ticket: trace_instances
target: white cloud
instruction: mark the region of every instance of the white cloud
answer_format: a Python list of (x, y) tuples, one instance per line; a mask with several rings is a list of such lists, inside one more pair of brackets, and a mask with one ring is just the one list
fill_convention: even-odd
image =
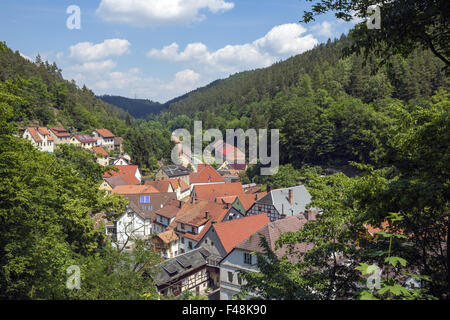
[(327, 21), (323, 21), (322, 23), (318, 24), (312, 26), (311, 29), (316, 36), (320, 36), (324, 37), (331, 38), (334, 36), (334, 33), (332, 29), (333, 26), (332, 23), (331, 23)]
[(67, 69), (70, 71), (74, 71), (80, 73), (98, 73), (107, 71), (115, 68), (117, 64), (115, 61), (109, 59), (109, 60), (98, 61), (90, 62), (84, 62), (86, 63), (71, 66)]
[(70, 47), (70, 55), (69, 57), (79, 61), (89, 61), (100, 60), (110, 56), (120, 56), (126, 53), (129, 53), (130, 42), (128, 40), (120, 39), (108, 39), (103, 42), (98, 44), (94, 44), (90, 42), (82, 42), (77, 44)]
[(20, 53), (21, 57), (22, 57), (32, 62), (34, 62), (34, 60), (28, 56), (24, 55), (25, 54)]
[(201, 11), (208, 10), (213, 13), (225, 12), (234, 8), (234, 3), (223, 0), (102, 0), (96, 12), (105, 21), (126, 23), (137, 27), (167, 25), (183, 25), (198, 21), (203, 21), (206, 17)]
[(215, 51), (210, 51), (204, 43), (189, 43), (183, 51), (179, 52), (179, 44), (173, 43), (160, 49), (152, 49), (147, 54), (147, 58), (181, 62), (187, 62), (199, 66), (203, 66), (205, 70), (212, 72), (226, 72), (231, 73), (254, 68), (266, 67), (283, 58), (298, 54), (313, 48), (318, 42), (311, 34), (301, 37), (307, 30), (298, 24), (284, 24), (272, 28), (265, 36), (250, 43), (239, 45), (228, 45)]

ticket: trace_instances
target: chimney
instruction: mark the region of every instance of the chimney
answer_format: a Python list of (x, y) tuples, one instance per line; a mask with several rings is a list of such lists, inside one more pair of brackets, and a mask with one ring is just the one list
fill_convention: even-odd
[(267, 193), (270, 193), (272, 189), (273, 188), (269, 185), (267, 185)]
[(289, 189), (289, 202), (292, 206), (293, 202), (293, 190), (291, 189)]
[(209, 219), (209, 212), (207, 211), (205, 211), (205, 219)]
[(180, 208), (181, 209), (183, 205), (183, 202), (181, 201), (179, 201), (178, 208)]
[(305, 210), (304, 213), (303, 213), (306, 220), (309, 221), (311, 217), (311, 214), (310, 210)]

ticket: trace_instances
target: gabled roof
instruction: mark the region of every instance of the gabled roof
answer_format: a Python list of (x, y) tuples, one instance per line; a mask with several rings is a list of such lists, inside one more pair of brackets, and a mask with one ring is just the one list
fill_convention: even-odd
[(95, 143), (96, 141), (96, 139), (92, 138), (90, 135), (86, 134), (77, 134), (79, 135), (74, 135), (75, 138), (82, 143)]
[(38, 132), (43, 136), (48, 136), (47, 139), (48, 141), (52, 141), (53, 139), (50, 134), (50, 133), (46, 127), (38, 127)]
[(244, 191), (240, 182), (234, 183), (224, 183), (204, 185), (195, 185), (193, 188), (193, 194), (195, 191), (195, 197), (200, 200), (215, 201), (216, 198), (244, 194)]
[[(226, 206), (214, 202), (206, 201), (201, 201), (195, 202), (194, 203), (190, 202), (184, 204), (182, 209), (178, 213), (175, 219), (174, 224), (181, 223), (196, 227), (204, 226), (199, 234), (184, 233), (183, 236), (192, 240), (199, 241), (209, 229), (213, 223), (222, 222), (229, 210)], [(206, 216), (206, 212), (208, 212), (208, 219)]]
[(30, 134), (32, 138), (35, 142), (41, 142), (42, 140), (38, 133), (38, 132), (37, 128), (31, 127), (30, 127), (26, 129)]
[(177, 216), (178, 212), (180, 211), (183, 204), (183, 202), (178, 200), (173, 199), (169, 199), (163, 206), (164, 207), (160, 209), (156, 211), (155, 210), (155, 214), (171, 219)]
[(198, 167), (198, 171), (195, 173), (191, 173), (190, 176), (190, 184), (197, 183), (210, 183), (225, 182), (225, 180), (211, 165), (199, 164)]
[(260, 229), (270, 221), (266, 214), (262, 213), (263, 214), (254, 215), (245, 217), (238, 219), (223, 222), (215, 224), (213, 226), (227, 254), (238, 244), (246, 239), (251, 235)]
[(92, 150), (95, 154), (99, 154), (104, 156), (108, 156), (109, 155), (108, 153), (103, 147), (99, 146), (94, 146), (92, 149)]
[(70, 137), (70, 133), (63, 127), (53, 127), (55, 128), (50, 128), (50, 131), (55, 135), (58, 137)]
[(120, 170), (118, 172), (114, 171), (111, 170), (104, 173), (104, 177), (119, 176), (129, 185), (140, 185), (140, 182), (136, 175), (138, 169), (138, 165), (115, 165), (112, 167), (114, 167)]
[(191, 172), (186, 168), (180, 165), (167, 165), (169, 166), (164, 166), (161, 168), (166, 174), (169, 178), (174, 178), (176, 177), (189, 175)]
[(161, 192), (152, 186), (144, 185), (118, 185), (120, 186), (116, 186), (112, 191), (112, 194), (123, 194), (121, 195), (128, 194), (146, 194), (155, 193), (159, 193)]
[(115, 177), (104, 178), (104, 179), (113, 189), (118, 186), (124, 185), (128, 185), (127, 184), (120, 176), (113, 176)]
[[(300, 214), (292, 216), (273, 222), (267, 224), (251, 235), (246, 239), (237, 245), (236, 245), (235, 249), (239, 249), (251, 252), (255, 251), (263, 253), (265, 249), (260, 245), (260, 236), (264, 237), (271, 248), (280, 259), (286, 252), (286, 247), (284, 246), (275, 250), (275, 242), (280, 238), (281, 234), (288, 232), (295, 232), (303, 228), (306, 223), (311, 220), (315, 220), (317, 212), (312, 212), (310, 220), (307, 220), (303, 214)], [(314, 245), (303, 243), (295, 244), (294, 250), (300, 252), (305, 252), (311, 249)]]
[(94, 131), (98, 133), (98, 134), (104, 138), (114, 138), (115, 136), (112, 132), (107, 129), (95, 129)]
[(165, 243), (169, 244), (170, 242), (177, 241), (178, 239), (178, 237), (176, 233), (171, 229), (170, 230), (157, 234), (157, 238), (158, 237)]
[(157, 266), (159, 272), (156, 273), (156, 275), (152, 276), (157, 286), (160, 286), (170, 282), (173, 280), (180, 278), (184, 275), (191, 272), (196, 269), (207, 265), (207, 258), (211, 255), (207, 250), (203, 248), (199, 248), (165, 261)]
[(262, 193), (252, 194), (246, 194), (240, 195), (238, 196), (239, 200), (243, 206), (246, 211), (248, 211), (255, 202), (259, 199), (263, 198), (267, 193), (268, 192), (260, 192)]
[[(302, 185), (298, 186), (287, 188), (273, 190), (269, 192), (263, 197), (255, 202), (259, 204), (267, 204), (274, 205), (278, 212), (287, 216), (295, 215), (305, 211), (306, 207), (311, 201), (312, 197), (306, 188)], [(292, 189), (292, 203), (290, 203), (289, 198), (289, 193)]]
[(169, 187), (173, 187), (172, 188), (175, 192), (176, 188), (176, 185), (174, 186), (171, 181), (167, 180), (162, 180), (152, 181), (148, 180), (143, 184), (147, 185), (152, 186), (161, 192), (169, 192)]

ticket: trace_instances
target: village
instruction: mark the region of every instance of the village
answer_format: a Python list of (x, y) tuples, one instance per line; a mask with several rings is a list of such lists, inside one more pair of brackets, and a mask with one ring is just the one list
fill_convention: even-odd
[[(308, 221), (315, 220), (321, 209), (307, 208), (312, 198), (305, 185), (294, 185), (288, 188), (274, 189), (265, 185), (265, 191), (255, 184), (242, 184), (239, 175), (247, 170), (247, 164), (242, 164), (245, 155), (235, 147), (222, 141), (215, 146), (222, 150), (224, 157), (231, 151), (235, 156), (235, 163), (225, 162), (216, 169), (211, 165), (202, 163), (179, 149), (179, 156), (183, 165), (164, 165), (161, 160), (154, 179), (144, 178), (138, 166), (131, 163), (131, 157), (123, 152), (122, 140), (107, 129), (95, 129), (91, 134), (71, 134), (65, 128), (28, 127), (21, 136), (31, 141), (40, 151), (52, 153), (61, 144), (70, 144), (90, 150), (97, 155), (97, 163), (103, 166), (112, 166), (117, 169), (106, 171), (99, 187), (108, 196), (115, 194), (123, 196), (128, 202), (127, 209), (114, 220), (108, 219), (107, 212), (93, 216), (97, 227), (105, 227), (104, 231), (115, 246), (124, 250), (132, 250), (136, 240), (143, 240), (148, 249), (158, 253), (163, 260), (154, 278), (158, 293), (163, 296), (177, 296), (187, 290), (211, 300), (230, 300), (241, 291), (244, 281), (239, 275), (239, 271), (258, 272), (255, 252), (265, 253), (260, 241), (262, 236), (279, 258), (286, 254), (286, 248), (277, 248), (275, 243), (283, 233), (299, 231)], [(370, 237), (380, 230), (367, 225), (367, 233)], [(301, 244), (296, 249), (305, 252), (310, 249), (311, 245)], [(177, 138), (172, 137), (175, 144), (182, 144)]]

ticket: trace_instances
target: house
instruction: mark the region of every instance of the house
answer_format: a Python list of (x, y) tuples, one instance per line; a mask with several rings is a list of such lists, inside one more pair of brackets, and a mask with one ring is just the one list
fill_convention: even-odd
[(53, 137), (54, 143), (55, 145), (64, 144), (69, 144), (70, 142), (71, 134), (63, 127), (55, 127), (53, 128), (49, 128), (50, 135)]
[(70, 140), (70, 144), (86, 149), (92, 149), (96, 144), (96, 140), (89, 135), (87, 134), (76, 134), (78, 135), (73, 135)]
[(184, 202), (175, 199), (171, 199), (164, 203), (162, 208), (157, 209), (155, 212), (155, 218), (153, 222), (153, 228), (155, 232), (159, 234), (168, 230), (170, 225), (172, 224), (178, 213), (181, 209), (184, 203)]
[(229, 220), (243, 218), (242, 214), (238, 211), (230, 206), (208, 201), (198, 201), (195, 199), (191, 199), (191, 201), (183, 204), (174, 220), (168, 227), (173, 229), (177, 233), (179, 240), (176, 254), (181, 254), (194, 249), (213, 224)]
[(199, 185), (195, 185), (191, 193), (191, 198), (196, 198), (200, 200), (215, 201), (217, 197), (222, 197), (240, 195), (244, 194), (244, 191), (242, 187), (241, 183), (219, 183), (221, 184)]
[(102, 147), (95, 146), (91, 149), (97, 156), (96, 162), (101, 165), (104, 166), (108, 166), (109, 164), (109, 153)]
[(262, 193), (250, 194), (243, 194), (234, 196), (218, 197), (215, 202), (230, 203), (232, 207), (236, 208), (238, 210), (244, 215), (246, 215), (246, 213), (253, 205), (256, 201), (256, 200), (260, 199), (268, 193), (265, 192), (260, 192)]
[(111, 194), (113, 189), (117, 186), (122, 185), (126, 185), (126, 182), (119, 176), (112, 176), (114, 177), (104, 178), (101, 184), (100, 185), (99, 190), (103, 190), (109, 195)]
[(238, 182), (242, 181), (240, 179), (239, 172), (241, 171), (228, 169), (229, 170), (218, 170), (218, 173), (224, 178), (226, 183)]
[(216, 257), (221, 260), (237, 245), (246, 239), (260, 229), (265, 225), (270, 222), (266, 214), (262, 213), (262, 214), (250, 216), (218, 223), (214, 224), (199, 242), (196, 247), (202, 247), (208, 250), (212, 256)]
[(272, 190), (269, 189), (265, 196), (255, 201), (251, 208), (248, 210), (247, 215), (251, 215), (258, 214), (262, 212), (266, 213), (272, 222), (290, 216), (298, 214), (305, 211), (306, 207), (311, 201), (311, 196), (307, 190), (303, 185), (287, 188)]
[(115, 136), (112, 132), (107, 129), (96, 129), (92, 132), (92, 136), (96, 139), (96, 142), (97, 146), (103, 146), (106, 150), (110, 151), (114, 149), (115, 144), (114, 142)]
[(199, 185), (204, 185), (221, 184), (225, 183), (225, 179), (210, 165), (206, 164), (198, 164), (197, 168), (197, 172), (191, 173), (189, 179), (191, 192), (193, 187)]
[[(167, 202), (170, 199), (175, 199), (176, 195), (173, 193), (159, 193), (157, 190), (150, 186), (126, 186), (118, 186), (112, 190), (112, 194), (119, 194), (123, 195), (125, 199), (129, 200), (128, 210), (120, 216), (116, 223), (117, 244), (120, 246), (126, 245), (128, 237), (133, 236), (133, 238), (139, 237), (144, 240), (149, 240), (150, 236), (156, 233), (153, 229), (153, 223), (155, 219), (155, 211), (163, 207), (163, 204)], [(130, 239), (127, 244), (132, 245), (134, 239)]]
[(178, 241), (178, 237), (176, 233), (173, 229), (169, 229), (169, 230), (159, 233), (154, 237), (152, 239), (152, 244), (155, 252), (159, 252), (164, 259), (170, 259), (174, 257), (174, 253), (177, 249)]
[(145, 181), (145, 185), (151, 185), (153, 186), (161, 192), (176, 192), (178, 201), (179, 200), (184, 199), (190, 196), (190, 190), (189, 185), (188, 185), (181, 179), (166, 179), (162, 180), (155, 180), (157, 181), (147, 180)]
[(178, 165), (167, 165), (169, 166), (164, 166), (156, 173), (155, 178), (157, 180), (162, 180), (167, 179), (178, 178), (182, 180), (187, 184), (189, 185), (190, 183), (189, 176), (191, 172), (186, 168), (182, 166)]
[(207, 250), (200, 248), (165, 261), (158, 266), (159, 271), (154, 275), (145, 275), (152, 277), (156, 284), (157, 292), (165, 296), (172, 294), (177, 296), (184, 291), (189, 290), (203, 296), (210, 290), (214, 290), (218, 285), (218, 275), (215, 269), (209, 266), (208, 258), (210, 254)]
[(112, 159), (112, 165), (122, 165), (127, 166), (125, 165), (130, 165), (130, 161), (126, 158), (122, 156), (119, 156)]
[(137, 165), (128, 165), (124, 166), (114, 165), (113, 167), (119, 170), (115, 171), (111, 170), (104, 173), (104, 178), (115, 176), (119, 176), (129, 185), (140, 185), (142, 177), (138, 167)]
[(50, 133), (46, 127), (28, 127), (23, 134), (23, 138), (30, 140), (33, 145), (39, 150), (43, 152), (47, 152), (52, 153), (54, 152), (54, 142), (53, 138)]
[(114, 150), (118, 151), (121, 155), (123, 152), (123, 138), (121, 137), (114, 137)]
[[(241, 285), (245, 284), (244, 280), (238, 276), (239, 271), (254, 272), (259, 272), (257, 265), (256, 256), (251, 253), (256, 251), (264, 254), (265, 250), (260, 244), (260, 238), (264, 237), (270, 247), (280, 259), (286, 254), (287, 250), (286, 246), (279, 248), (275, 248), (275, 242), (280, 238), (281, 234), (288, 232), (295, 232), (301, 229), (309, 221), (315, 219), (316, 213), (307, 212), (307, 213), (292, 216), (266, 224), (253, 234), (235, 246), (220, 262), (220, 300), (231, 300), (234, 295), (240, 293)], [(298, 243), (293, 249), (299, 252), (306, 252), (312, 248), (312, 244)], [(294, 263), (295, 257), (289, 255), (288, 259)]]

